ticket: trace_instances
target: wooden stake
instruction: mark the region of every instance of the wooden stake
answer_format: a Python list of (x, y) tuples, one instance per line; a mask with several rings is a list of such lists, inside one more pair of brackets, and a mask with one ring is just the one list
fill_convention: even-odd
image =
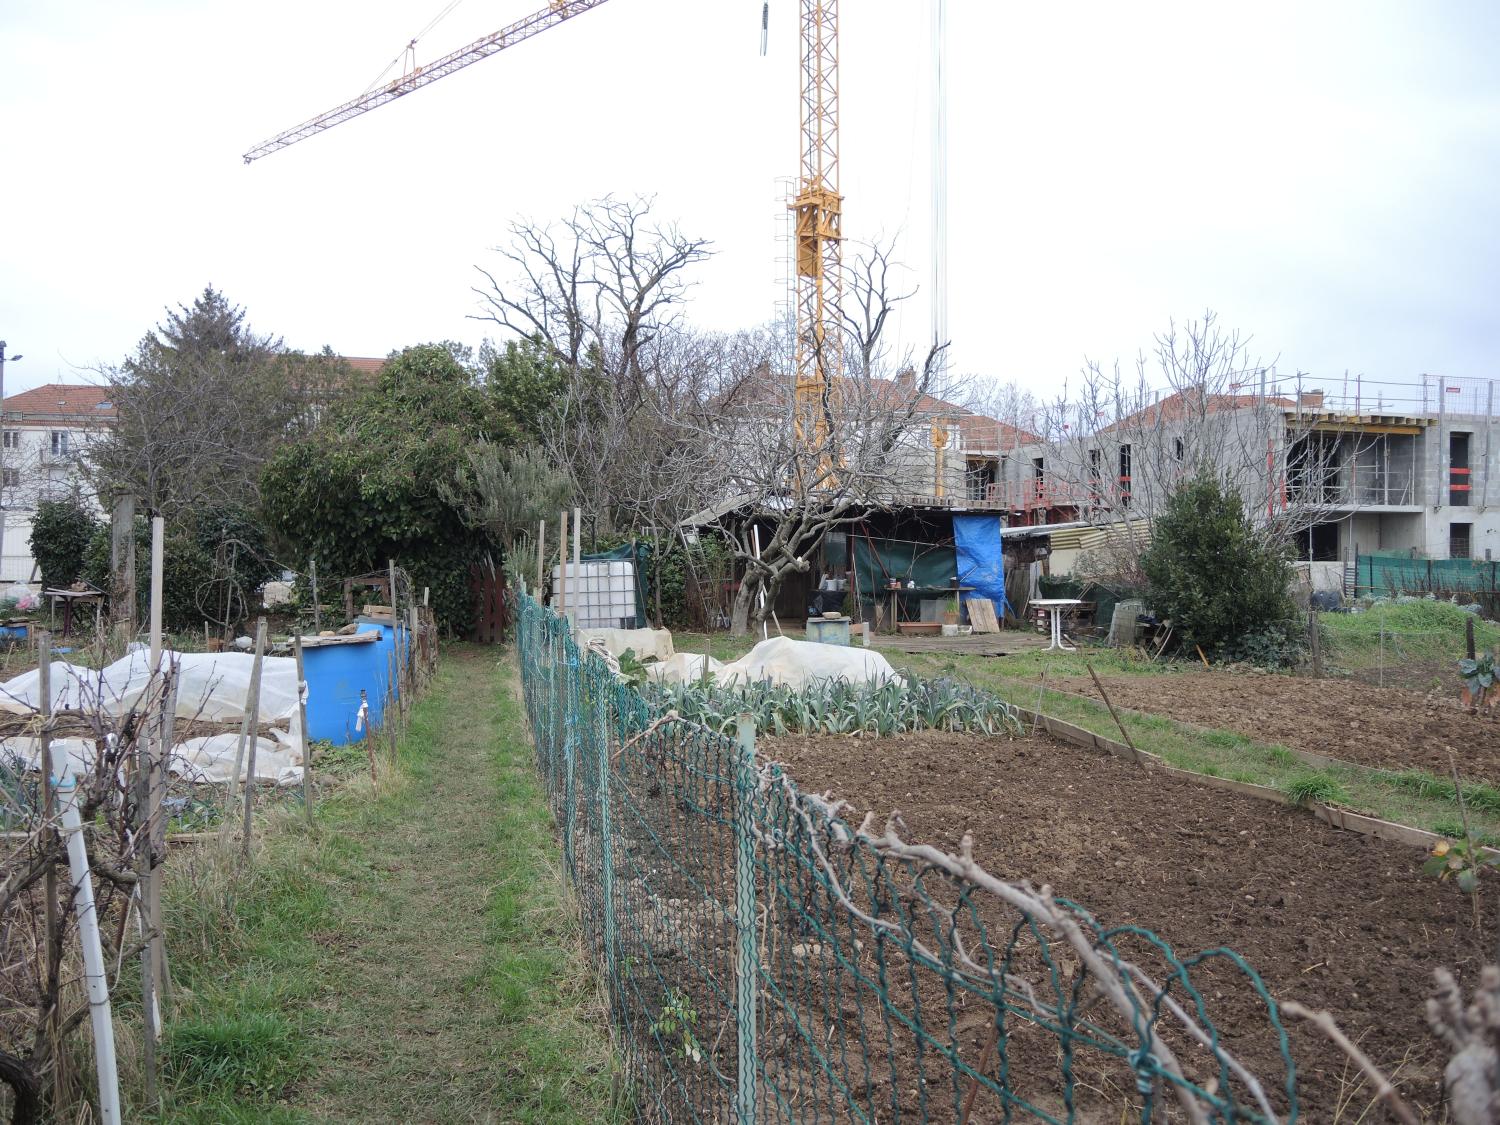
[(1309, 609), (1308, 636), (1312, 666), (1312, 673), (1314, 678), (1322, 678), (1323, 672), (1320, 639), (1320, 628), (1316, 609)]
[[(310, 575), (313, 622), (315, 633), (321, 633), (321, 610), (318, 589), (318, 579), (316, 557), (311, 557), (310, 562)], [(298, 638), (300, 644), (300, 632)]]
[[(581, 508), (576, 506), (573, 510), (572, 552), (573, 568), (573, 575), (576, 583), (582, 588), (581, 565)], [(578, 625), (580, 617), (581, 600), (575, 596), (575, 607), (571, 621), (572, 626), (576, 629)]]
[(977, 1098), (980, 1077), (988, 1068), (995, 1048), (998, 1042), (999, 1024), (992, 1024), (989, 1036), (983, 1049), (974, 1075), (970, 1078), (967, 1092), (958, 1121), (958, 1125), (967, 1125)]
[(1123, 737), (1126, 743), (1135, 754), (1140, 754), (1109, 698), (1102, 684), (1090, 663), (1086, 662), (1086, 667), (1093, 681)]
[(1211, 670), (1211, 666), (1204, 653), (1200, 645), (1195, 645), (1195, 649), (1201, 660), (1205, 668)]
[(546, 526), (545, 519), (540, 519), (539, 524), (536, 564), (537, 570), (536, 596), (539, 601), (543, 599)]
[(304, 666), (302, 636), (299, 630), (294, 636), (293, 649), (296, 668), (299, 721), (303, 762), (303, 782), (302, 786), (307, 826), (311, 829), (313, 818), (312, 770), (311, 741), (307, 724), (307, 687)]
[(1466, 615), (1465, 628), (1465, 635), (1466, 657), (1472, 660), (1476, 658), (1476, 650), (1474, 620), (1472, 614)]
[(252, 837), (253, 797), (256, 779), (255, 771), (259, 737), (258, 724), (262, 669), (267, 629), (265, 617), (259, 617), (257, 621), (254, 656), (247, 705), (247, 722), (249, 737), (245, 776), (242, 854), (249, 859)]
[(568, 513), (567, 509), (563, 509), (560, 516), (559, 563), (559, 580), (556, 593), (557, 613), (566, 621), (567, 615), (567, 573)]
[[(52, 1003), (47, 1018), (47, 1032), (54, 1068), (53, 1078), (54, 1106), (61, 1106), (65, 1079), (65, 1055), (61, 1049), (59, 992), (61, 937), (59, 928), (56, 865), (48, 867), (45, 878), (45, 931), (46, 953), (45, 986)], [(52, 770), (51, 737), (48, 721), (52, 714), (50, 665), (52, 658), (50, 633), (40, 631), (37, 638), (40, 713), (42, 720), (39, 738), (39, 762), (42, 781), (44, 839), (49, 845), (54, 835), (52, 824), (56, 808)]]
[[(168, 751), (162, 742), (161, 711), (143, 735), (148, 799), (148, 812), (142, 842), (146, 863), (142, 905), (144, 920), (149, 932), (147, 950), (153, 987), (150, 1037), (159, 1040), (161, 1034), (159, 994), (164, 974), (164, 947), (161, 936), (160, 875), (158, 868), (158, 837), (164, 834), (162, 819)], [(150, 667), (152, 679), (160, 685), (163, 694), (158, 706), (166, 705), (165, 681), (162, 670), (163, 630), (164, 519), (160, 515), (153, 517), (150, 569)]]

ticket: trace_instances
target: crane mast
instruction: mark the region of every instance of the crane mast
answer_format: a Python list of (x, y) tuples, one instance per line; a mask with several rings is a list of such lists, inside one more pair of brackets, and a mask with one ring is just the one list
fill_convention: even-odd
[(607, 0), (550, 0), (548, 6), (439, 59), (281, 133), (247, 151), (242, 158), (247, 164), (379, 107), (536, 35), (576, 15), (602, 5)]
[(843, 370), (842, 289), (842, 198), (839, 193), (837, 0), (801, 0), (801, 161), (796, 194), (789, 206), (794, 214), (795, 318), (795, 422), (798, 438), (819, 452), (827, 446), (828, 435), (827, 397)]
[[(842, 198), (839, 193), (837, 0), (801, 0), (800, 62), (801, 81), (800, 100), (801, 134), (799, 180), (789, 207), (794, 215), (795, 308), (796, 316), (794, 418), (799, 443), (821, 454), (827, 449), (829, 434), (829, 396), (844, 368), (841, 247)], [(547, 7), (451, 53), (281, 133), (247, 151), (242, 158), (247, 164), (386, 104), (598, 6), (607, 0), (549, 0)]]

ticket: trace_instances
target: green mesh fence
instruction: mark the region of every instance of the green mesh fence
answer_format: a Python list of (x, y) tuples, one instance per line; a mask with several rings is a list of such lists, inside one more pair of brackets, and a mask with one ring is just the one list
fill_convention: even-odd
[[(683, 1122), (944, 1122), (1297, 1121), (1296, 1073), (1276, 1004), (1252, 967), (1226, 947), (1181, 958), (1158, 936), (1137, 926), (1106, 926), (1078, 904), (990, 876), (970, 858), (902, 840), (900, 823), (849, 825), (834, 802), (802, 791), (778, 766), (757, 756), (748, 720), (733, 739), (651, 707), (596, 655), (578, 649), (562, 620), (523, 594), (516, 617), (524, 696), (538, 757), (581, 906), (586, 940), (601, 969), (636, 1114), (644, 1120)], [(1252, 998), (1255, 1018), (1222, 1031), (1210, 1018), (1210, 1005), (1231, 991)]]

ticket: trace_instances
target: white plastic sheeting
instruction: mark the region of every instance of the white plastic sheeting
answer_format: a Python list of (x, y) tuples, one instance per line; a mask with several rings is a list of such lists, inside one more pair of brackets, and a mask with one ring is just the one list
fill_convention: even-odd
[[(240, 653), (182, 653), (163, 651), (163, 667), (175, 665), (178, 670), (176, 718), (227, 723), (243, 721), (248, 708), (253, 655)], [(100, 670), (53, 661), (50, 678), (53, 710), (80, 710), (118, 717), (139, 706), (151, 680), (149, 651), (142, 647)], [(263, 657), (258, 717), (261, 723), (285, 724), (285, 731), (262, 732), (256, 743), (256, 780), (290, 784), (300, 781), (302, 760), (295, 659)], [(227, 732), (188, 739), (174, 746), (168, 768), (174, 773), (198, 782), (226, 783), (233, 770), (239, 734)], [(0, 684), (0, 710), (30, 715), (40, 710), (40, 670), (34, 670)], [(92, 740), (60, 739), (75, 772), (86, 772), (96, 754)], [(0, 750), (36, 767), (39, 747), (32, 737), (0, 739)]]
[(797, 640), (786, 637), (775, 637), (760, 642), (745, 657), (722, 666), (717, 675), (718, 682), (725, 685), (754, 683), (766, 681), (799, 689), (820, 681), (841, 680), (853, 683), (879, 682), (903, 679), (882, 655), (872, 650)]
[(674, 684), (698, 680), (704, 678), (706, 661), (708, 675), (718, 676), (724, 666), (720, 661), (708, 655), (683, 652), (678, 652), (662, 662), (644, 665), (646, 673), (651, 679), (661, 682)]

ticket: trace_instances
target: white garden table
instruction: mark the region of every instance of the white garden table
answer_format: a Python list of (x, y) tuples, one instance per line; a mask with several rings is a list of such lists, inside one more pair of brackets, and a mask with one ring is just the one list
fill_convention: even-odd
[(1051, 642), (1044, 651), (1058, 650), (1076, 651), (1075, 647), (1064, 643), (1061, 618), (1064, 611), (1082, 605), (1082, 599), (1046, 598), (1048, 599), (1032, 599), (1030, 605), (1047, 609), (1051, 619)]

